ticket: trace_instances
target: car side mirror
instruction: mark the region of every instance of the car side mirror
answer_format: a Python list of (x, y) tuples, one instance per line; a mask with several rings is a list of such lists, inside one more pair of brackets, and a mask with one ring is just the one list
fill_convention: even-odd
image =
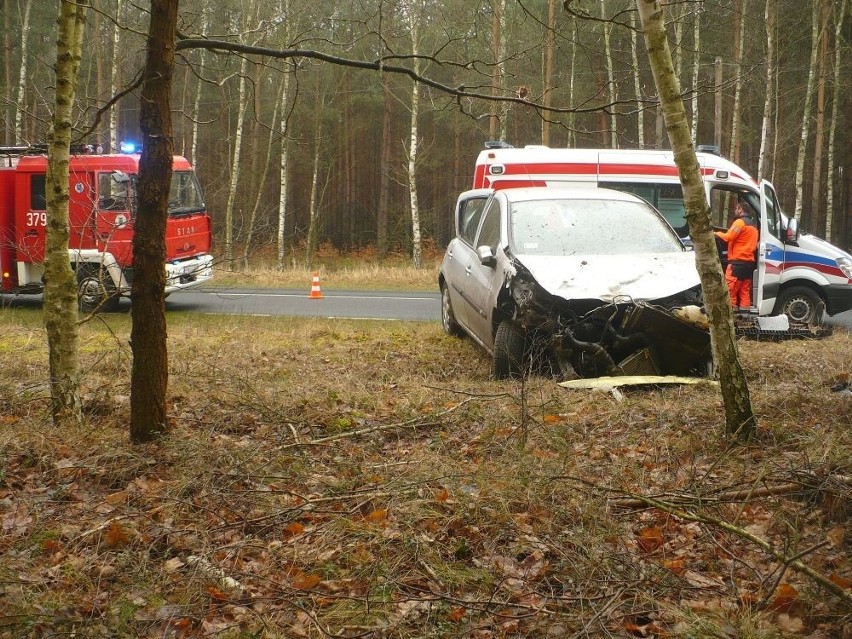
[(486, 245), (477, 247), (477, 251), (479, 258), (481, 264), (488, 267), (494, 267), (496, 264), (496, 258), (493, 251), (491, 247)]
[(784, 229), (783, 238), (784, 243), (796, 243), (799, 238), (799, 229), (798, 220), (795, 218), (790, 218), (787, 222), (786, 228)]

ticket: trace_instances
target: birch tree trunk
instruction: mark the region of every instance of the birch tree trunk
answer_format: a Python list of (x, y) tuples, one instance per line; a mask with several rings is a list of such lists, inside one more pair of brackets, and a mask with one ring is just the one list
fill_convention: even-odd
[(228, 195), (225, 213), (225, 236), (224, 257), (227, 269), (233, 271), (234, 227), (234, 213), (236, 206), (236, 198), (241, 166), (241, 150), (246, 108), (247, 108), (246, 89), (247, 57), (242, 57), (240, 65), (238, 92), (238, 106), (237, 119), (234, 136), (234, 142), (228, 188)]
[(287, 208), (288, 174), (288, 148), (289, 126), (290, 112), (288, 107), (289, 93), (290, 71), (286, 69), (282, 81), (282, 90), (281, 94), (282, 108), (282, 115), (279, 128), (280, 142), (279, 176), (279, 198), (278, 215), (277, 246), (278, 270), (283, 271), (285, 267), (286, 248), (285, 244), (286, 232)]
[(703, 0), (697, 0), (695, 6), (695, 10), (693, 30), (693, 68), (691, 106), (692, 121), (691, 130), (691, 137), (694, 145), (698, 144), (699, 102), (700, 76), (700, 54), (701, 50), (700, 41), (700, 19), (702, 11)]
[(824, 224), (824, 215), (821, 205), (823, 176), (822, 172), (825, 131), (825, 89), (827, 69), (828, 45), (827, 31), (829, 18), (829, 4), (832, 0), (813, 0), (821, 4), (821, 20), (816, 93), (815, 123), (812, 177), (811, 204), (812, 230), (816, 233), (823, 233), (821, 228)]
[(802, 120), (802, 128), (798, 151), (795, 178), (795, 190), (796, 194), (794, 216), (799, 219), (801, 224), (804, 225), (803, 213), (804, 193), (804, 178), (807, 149), (810, 133), (810, 125), (819, 46), (819, 18), (820, 10), (819, 3), (814, 0), (812, 12), (811, 45), (811, 51), (808, 76)]
[[(205, 84), (200, 76), (196, 83), (196, 88), (192, 112), (192, 123), (191, 140), (190, 161), (195, 165), (198, 160), (199, 120), (200, 116), (202, 92)], [(208, 28), (208, 12), (205, 7), (202, 11), (202, 18), (201, 27), (202, 35), (206, 35)], [(199, 76), (204, 74), (205, 57), (206, 49), (200, 49), (199, 54)]]
[[(266, 149), (266, 154), (256, 190), (255, 201), (249, 219), (247, 231), (242, 258), (243, 268), (248, 270), (249, 262), (249, 256), (255, 229), (257, 214), (264, 196), (264, 189), (272, 162), (273, 141), (279, 114), (279, 109), (283, 101), (283, 95), (285, 91), (284, 80), (282, 79), (281, 87), (277, 93), (270, 125)], [(261, 86), (259, 82), (257, 86)]]
[(173, 76), (178, 0), (151, 0), (150, 20), (140, 105), (140, 126), (143, 135), (138, 184), (138, 211), (135, 221), (133, 240), (133, 262), (134, 276), (131, 293), (133, 305), (131, 335), (132, 361), (130, 412), (130, 438), (133, 443), (143, 443), (155, 439), (167, 430), (167, 410), (166, 401), (168, 378), (167, 332), (164, 301), (166, 248), (165, 243), (169, 187), (172, 173), (173, 149), (170, 90)]
[(307, 269), (312, 270), (316, 243), (318, 212), (318, 193), (320, 149), (319, 140), (316, 141), (314, 148), (312, 176), (309, 207), (309, 224), (306, 236), (306, 256), (305, 261)]
[(7, 53), (4, 57), (4, 74), (3, 93), (5, 105), (5, 113), (4, 122), (5, 126), (4, 141), (5, 145), (10, 145), (14, 144), (14, 140), (15, 130), (13, 124), (15, 117), (15, 104), (12, 91), (13, 83), (12, 79), (13, 75), (12, 34), (13, 30), (12, 23), (12, 5), (9, 1), (2, 4), (4, 28), (4, 49)]
[[(107, 93), (106, 87), (105, 70), (105, 63), (104, 58), (107, 53), (104, 48), (99, 47), (94, 50), (95, 66), (95, 77), (96, 89), (95, 93), (98, 103), (110, 97)], [(102, 120), (93, 132), (98, 143), (103, 145), (109, 141), (108, 121)], [(93, 31), (99, 39), (103, 29), (102, 12), (95, 11), (93, 14)]]
[(612, 25), (607, 16), (606, 7), (606, 0), (600, 0), (601, 8), (601, 15), (603, 22), (603, 28), (607, 82), (607, 100), (609, 104), (608, 109), (610, 112), (609, 124), (610, 122), (610, 148), (614, 149), (618, 148), (618, 131), (616, 107), (617, 95), (617, 91), (614, 77), (614, 73), (611, 44), (611, 31)]
[(771, 140), (773, 136), (774, 123), (773, 108), (773, 98), (775, 93), (776, 69), (775, 35), (776, 15), (776, 0), (766, 0), (764, 17), (766, 36), (766, 89), (763, 112), (761, 132), (761, 139), (758, 168), (758, 179), (766, 179), (770, 172), (770, 159), (775, 160), (771, 152)]
[(683, 189), (687, 220), (694, 247), (709, 319), (713, 357), (719, 379), (724, 407), (726, 430), (729, 435), (745, 440), (752, 439), (756, 429), (756, 420), (751, 405), (748, 386), (738, 356), (730, 299), (719, 262), (711, 220), (711, 212), (707, 203), (699, 165), (691, 142), (685, 107), (681, 97), (679, 81), (674, 69), (666, 35), (663, 5), (660, 0), (636, 0), (652, 70), (663, 109), (664, 117)]
[[(505, 59), (506, 45), (505, 41), (506, 9), (506, 0), (491, 0), (492, 12), (492, 51), (494, 58), (494, 64), (492, 72), (492, 96), (498, 97), (505, 94), (506, 63)], [(489, 121), (489, 135), (491, 139), (505, 139), (507, 127), (506, 117), (507, 113), (507, 105), (496, 101), (491, 104), (491, 113)]]
[(320, 208), (325, 187), (320, 191), (319, 185), (320, 179), (320, 169), (321, 151), (323, 144), (323, 116), (326, 106), (324, 94), (317, 93), (315, 137), (309, 211), (309, 224), (306, 239), (306, 266), (309, 270), (313, 268), (315, 253), (318, 245)]
[(32, 0), (26, 0), (21, 22), (21, 62), (17, 88), (16, 112), (15, 117), (15, 134), (17, 143), (23, 143), (25, 136), (23, 130), (23, 115), (25, 111), (26, 97), (26, 91), (28, 51), (28, 46), (30, 31), (29, 23), (31, 10)]
[[(547, 19), (544, 48), (543, 93), (543, 105), (547, 110), (552, 106), (553, 96), (553, 89), (555, 31), (556, 22), (555, 11), (555, 0), (547, 0)], [(550, 125), (551, 116), (548, 110), (542, 116), (541, 143), (546, 146), (550, 146)]]
[(770, 182), (776, 182), (775, 175), (777, 164), (779, 140), (780, 94), (780, 82), (778, 57), (776, 56), (775, 68), (776, 68), (773, 96), (773, 109), (771, 137), (771, 143), (772, 149), (770, 155), (770, 164), (768, 172), (771, 177)]
[(744, 32), (745, 20), (744, 16), (747, 6), (747, 0), (736, 0), (734, 8), (734, 53), (735, 79), (734, 102), (731, 119), (730, 158), (736, 163), (740, 162), (740, 156), (741, 136), (739, 131), (742, 114), (742, 87), (743, 81), (742, 67), (744, 46)]
[[(410, 139), (408, 151), (407, 178), (408, 184), (412, 231), (412, 261), (415, 268), (422, 268), (422, 244), (420, 219), (417, 188), (417, 169), (419, 103), (420, 99), (418, 82), (413, 82), (411, 97)], [(409, 25), (412, 44), (412, 68), (419, 77), (421, 70), (419, 55), (419, 36), (418, 23), (420, 19), (420, 7), (415, 10), (416, 0), (409, 3), (408, 12)]]
[[(119, 68), (119, 57), (121, 37), (121, 30), (120, 26), (122, 17), (123, 4), (124, 0), (116, 0), (116, 8), (115, 21), (112, 32), (111, 80), (110, 85), (110, 95), (113, 96), (118, 93), (118, 87), (120, 79)], [(119, 152), (118, 117), (119, 110), (117, 105), (113, 105), (109, 114), (109, 148), (112, 153)]]
[[(500, 31), (500, 8), (501, 0), (491, 0), (492, 16), (492, 28), (491, 41), (493, 60), (491, 94), (495, 97), (499, 96), (498, 88), (499, 86), (499, 70), (498, 63)], [(496, 140), (498, 136), (498, 110), (496, 102), (492, 102), (490, 106), (489, 127), (489, 139)]]
[(682, 83), (683, 73), (683, 20), (684, 8), (682, 4), (677, 2), (671, 2), (671, 17), (674, 27), (674, 50), (672, 54), (673, 62), (675, 71), (678, 81)]
[(634, 73), (634, 90), (637, 103), (637, 130), (638, 146), (641, 150), (645, 148), (645, 134), (644, 130), (645, 126), (644, 117), (645, 107), (641, 85), (641, 78), (638, 54), (637, 20), (635, 12), (630, 12), (630, 33), (631, 55)]
[(69, 240), (69, 162), (73, 112), (85, 25), (85, 12), (88, 7), (88, 0), (61, 0), (58, 17), (57, 53), (55, 67), (55, 106), (48, 150), (48, 163), (46, 179), (47, 211), (43, 314), (48, 340), (52, 421), (56, 427), (78, 426), (82, 424), (82, 408), (79, 396), (77, 305), (75, 278), (68, 256)]
[[(569, 87), (569, 104), (574, 106), (575, 102), (576, 57), (578, 33), (578, 21), (576, 17), (572, 16), (571, 21), (571, 29), (572, 33), (571, 46), (571, 57)], [(568, 146), (572, 148), (576, 148), (577, 142), (576, 119), (576, 113), (572, 111), (568, 117), (569, 136), (568, 141)]]
[(833, 231), (834, 207), (834, 196), (835, 182), (834, 178), (835, 166), (835, 152), (836, 130), (839, 111), (840, 93), (840, 80), (843, 48), (842, 31), (846, 10), (847, 0), (842, 0), (839, 11), (835, 16), (834, 61), (832, 99), (832, 105), (827, 156), (827, 189), (825, 239), (831, 242)]

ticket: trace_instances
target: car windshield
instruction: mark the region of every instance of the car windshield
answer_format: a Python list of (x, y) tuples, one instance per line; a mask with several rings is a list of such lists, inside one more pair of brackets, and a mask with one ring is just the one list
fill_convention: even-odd
[(195, 174), (191, 171), (174, 171), (172, 176), (169, 194), (169, 215), (178, 215), (196, 212), (203, 211), (205, 207), (202, 197), (201, 191)]
[(654, 253), (682, 251), (683, 247), (669, 225), (644, 203), (614, 200), (588, 199), (562, 199), (558, 200), (532, 200), (512, 203), (510, 210), (512, 244), (516, 253), (530, 255), (568, 256), (573, 255), (612, 255)]

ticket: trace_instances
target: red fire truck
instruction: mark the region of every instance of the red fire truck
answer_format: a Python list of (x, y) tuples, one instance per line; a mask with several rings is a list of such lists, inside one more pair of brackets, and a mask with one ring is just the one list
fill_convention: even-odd
[[(135, 192), (140, 156), (136, 154), (99, 154), (90, 146), (71, 148), (69, 192), (69, 258), (76, 273), (81, 311), (116, 310), (121, 296), (129, 296), (132, 279), (132, 240), (136, 203)], [(40, 294), (43, 290), (46, 219), (46, 180), (47, 160), (46, 147), (0, 147), (0, 272), (2, 293)], [(194, 170), (184, 157), (174, 156), (166, 232), (166, 294), (199, 285), (212, 278), (211, 223)]]

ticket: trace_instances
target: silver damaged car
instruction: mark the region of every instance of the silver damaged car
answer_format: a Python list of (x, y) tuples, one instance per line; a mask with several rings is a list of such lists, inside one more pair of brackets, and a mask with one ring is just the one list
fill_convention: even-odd
[(687, 249), (660, 213), (644, 200), (633, 195), (606, 189), (542, 187), (467, 191), (458, 198), (455, 218), (456, 234), (447, 249), (439, 273), (443, 329), (454, 336), (467, 334), (492, 355), (492, 375), (497, 378), (518, 377), (532, 370), (564, 379), (610, 375), (708, 375), (710, 358), (709, 331), (681, 309), (698, 310), (703, 301), (693, 252)]

